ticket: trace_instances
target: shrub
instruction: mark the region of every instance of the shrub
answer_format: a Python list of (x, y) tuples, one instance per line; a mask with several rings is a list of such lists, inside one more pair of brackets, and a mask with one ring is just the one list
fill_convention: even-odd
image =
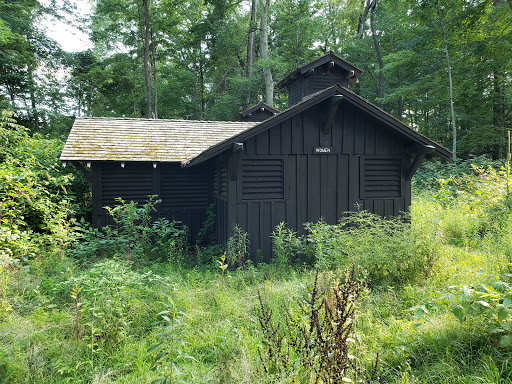
[(144, 256), (156, 259), (168, 259), (175, 262), (181, 262), (183, 254), (187, 251), (187, 233), (186, 228), (182, 227), (180, 222), (171, 222), (162, 218), (153, 221), (151, 215), (155, 205), (161, 202), (154, 196), (148, 196), (148, 201), (140, 207), (135, 201), (127, 202), (120, 198), (115, 199), (120, 203), (114, 207), (105, 207), (113, 218), (115, 225), (111, 227), (107, 226), (100, 231), (91, 227), (83, 221), (77, 230), (78, 234), (70, 252), (74, 256), (80, 259), (86, 259), (92, 256), (105, 256), (109, 257), (118, 254), (126, 255), (139, 258)]
[(468, 248), (478, 248), (494, 252), (509, 252), (510, 246), (509, 240), (511, 215), (510, 186), (510, 180), (506, 168), (502, 168), (498, 171), (491, 167), (485, 168), (474, 166), (471, 174), (465, 174), (438, 180), (439, 189), (430, 197), (419, 197), (421, 204), (413, 204), (412, 209), (416, 224), (421, 225), (428, 231), (436, 236), (441, 243)]
[(273, 257), (272, 261), (281, 268), (285, 268), (291, 265), (297, 254), (303, 253), (304, 247), (302, 239), (297, 237), (297, 233), (286, 227), (285, 223), (283, 222), (277, 225), (271, 236), (273, 248)]
[(228, 240), (226, 250), (226, 257), (229, 265), (239, 268), (242, 268), (244, 264), (246, 258), (249, 254), (249, 241), (248, 234), (240, 226), (236, 225), (233, 230), (234, 230), (234, 234)]
[(451, 286), (447, 292), (437, 292), (429, 297), (423, 304), (414, 307), (409, 310), (415, 312), (417, 318), (419, 319), (428, 314), (433, 310), (441, 308), (450, 310), (457, 319), (462, 323), (469, 317), (476, 317), (483, 318), (488, 325), (488, 330), (492, 333), (500, 335), (500, 345), (506, 347), (512, 346), (512, 328), (511, 324), (512, 296), (512, 285), (505, 280), (512, 278), (512, 274), (504, 274), (504, 279), (500, 276), (494, 276), (486, 283), (482, 283)]
[(434, 265), (436, 257), (435, 248), (435, 239), (431, 238), (428, 233), (423, 232), (421, 227), (407, 221), (405, 217), (393, 218), (384, 218), (366, 211), (346, 212), (337, 225), (328, 225), (322, 220), (316, 223), (305, 223), (308, 232), (302, 242), (305, 247), (304, 251), (316, 268), (320, 270), (331, 270), (337, 268), (349, 268), (353, 265), (360, 267), (361, 272), (367, 276), (372, 284), (378, 285), (387, 284), (400, 284), (413, 281), (429, 273)]
[(76, 302), (77, 336), (80, 341), (86, 341), (94, 355), (108, 353), (107, 349), (113, 347), (129, 334), (146, 329), (148, 324), (141, 323), (141, 318), (148, 317), (150, 307), (145, 302), (152, 293), (152, 285), (163, 282), (163, 278), (150, 271), (139, 273), (132, 270), (129, 262), (120, 260), (107, 260), (94, 264), (89, 270), (79, 273), (68, 270), (69, 275), (67, 280), (58, 284), (58, 289), (69, 292)]
[(26, 129), (16, 124), (12, 116), (3, 112), (0, 119), (0, 257), (3, 261), (18, 266), (39, 255), (46, 249), (52, 250), (59, 249), (63, 252), (72, 236), (72, 219), (75, 207), (72, 196), (67, 192), (75, 176), (61, 167), (57, 156), (61, 149), (63, 143), (40, 136), (29, 137)]

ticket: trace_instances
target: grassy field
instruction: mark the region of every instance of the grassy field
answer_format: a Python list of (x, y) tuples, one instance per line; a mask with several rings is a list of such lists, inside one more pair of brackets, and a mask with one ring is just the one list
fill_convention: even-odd
[[(0, 273), (0, 383), (148, 383), (161, 378), (173, 383), (311, 383), (322, 358), (319, 354), (308, 367), (305, 355), (289, 348), (295, 331), (286, 325), (287, 314), (297, 322), (307, 324), (311, 308), (304, 305), (317, 281), (318, 290), (328, 302), (331, 287), (343, 287), (353, 264), (358, 266), (352, 280), (357, 281), (360, 297), (351, 296), (350, 305), (354, 310), (354, 320), (345, 344), (349, 363), (343, 382), (427, 383), (512, 383), (511, 305), (512, 218), (503, 174), (485, 171), (473, 175), (447, 179), (429, 192), (421, 192), (421, 184), (417, 186), (409, 221), (384, 221), (362, 213), (349, 218), (357, 226), (310, 224), (307, 239), (300, 239), (285, 229), (274, 238), (279, 256), (272, 265), (248, 263), (233, 242), (223, 283), (220, 269), (221, 249), (203, 250), (201, 258), (190, 248), (185, 252), (182, 244), (168, 248), (169, 259), (147, 256), (144, 248), (120, 252), (119, 244), (108, 252), (101, 251), (110, 239), (86, 237), (65, 253), (41, 251), (39, 256), (19, 268), (4, 266)], [(261, 326), (262, 305), (272, 311), (272, 324), (281, 332), (287, 364), (281, 360), (269, 361), (268, 350), (277, 346)], [(194, 267), (189, 257), (202, 264)], [(376, 362), (376, 374), (370, 374)]]

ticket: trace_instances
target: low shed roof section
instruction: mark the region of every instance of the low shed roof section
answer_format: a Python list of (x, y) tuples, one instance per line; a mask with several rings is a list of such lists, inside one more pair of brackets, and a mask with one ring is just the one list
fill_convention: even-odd
[(304, 65), (296, 69), (285, 78), (278, 84), (278, 88), (282, 88), (286, 87), (292, 83), (296, 80), (302, 75), (306, 74), (311, 71), (327, 63), (331, 62), (342, 69), (347, 73), (353, 72), (356, 79), (362, 74), (362, 70), (353, 64), (342, 58), (332, 52), (329, 52), (323, 56)]
[(121, 118), (76, 118), (60, 158), (64, 161), (141, 161), (164, 162), (183, 162), (200, 154), (212, 146), (252, 128), (258, 123), (251, 122), (228, 122), (180, 120)]
[(394, 117), (353, 92), (339, 85), (335, 85), (320, 91), (309, 95), (300, 102), (260, 123), (249, 130), (241, 132), (231, 138), (210, 147), (202, 153), (186, 162), (182, 163), (185, 166), (192, 166), (202, 162), (222, 152), (231, 147), (234, 143), (244, 141), (285, 120), (335, 95), (340, 95), (344, 97), (343, 102), (349, 102), (376, 119), (380, 121), (386, 126), (416, 143), (422, 146), (432, 146), (432, 151), (430, 157), (435, 156), (451, 162), (451, 152), (447, 149), (412, 129)]
[(259, 103), (245, 110), (235, 117), (235, 120), (240, 121), (247, 116), (261, 109), (262, 110), (266, 110), (273, 114), (277, 114), (280, 111), (270, 106), (264, 102), (259, 102)]

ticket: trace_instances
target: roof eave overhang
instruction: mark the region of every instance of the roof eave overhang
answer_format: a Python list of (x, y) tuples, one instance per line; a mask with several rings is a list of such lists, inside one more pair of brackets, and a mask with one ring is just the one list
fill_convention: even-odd
[(232, 143), (245, 141), (245, 140), (262, 132), (266, 129), (280, 123), (288, 118), (309, 108), (323, 101), (336, 94), (339, 87), (333, 86), (316, 96), (299, 103), (284, 111), (275, 115), (255, 126), (251, 129), (233, 137), (210, 148), (198, 156), (182, 163), (182, 166), (194, 166), (215, 156), (223, 152), (230, 147)]
[(345, 92), (343, 94), (347, 100), (368, 113), (368, 114), (390, 126), (404, 136), (420, 144), (433, 146), (434, 150), (430, 154), (430, 156), (437, 157), (448, 161), (452, 161), (452, 153), (441, 145), (436, 143), (419, 133), (413, 130), (394, 117), (350, 91), (342, 88)]
[(450, 151), (410, 128), (389, 114), (347, 89), (338, 85), (335, 85), (316, 95), (276, 115), (253, 127), (253, 128), (226, 140), (210, 148), (194, 158), (182, 163), (182, 166), (193, 166), (205, 161), (223, 152), (236, 142), (242, 142), (283, 121), (294, 115), (303, 111), (327, 99), (336, 94), (344, 96), (344, 99), (366, 112), (371, 116), (384, 123), (396, 131), (403, 136), (423, 146), (431, 146), (435, 149), (429, 153), (429, 157), (437, 157), (443, 160), (452, 161), (452, 155)]

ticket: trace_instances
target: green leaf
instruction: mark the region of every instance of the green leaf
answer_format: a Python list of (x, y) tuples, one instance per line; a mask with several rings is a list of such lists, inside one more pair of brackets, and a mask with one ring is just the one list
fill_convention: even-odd
[(462, 323), (464, 321), (465, 313), (465, 309), (461, 306), (459, 305), (452, 308), (452, 312), (457, 319)]
[(476, 303), (481, 305), (487, 308), (491, 308), (490, 304), (484, 301), (480, 300), (481, 301), (477, 301)]
[(163, 342), (160, 342), (150, 347), (147, 351), (148, 352), (150, 352), (154, 350), (159, 347), (159, 346), (163, 344)]
[(512, 300), (510, 298), (506, 297), (503, 301), (503, 305), (504, 307), (508, 307), (512, 302)]
[(508, 317), (509, 313), (509, 310), (505, 308), (501, 308), (498, 313), (498, 319), (500, 322), (504, 320)]
[(500, 337), (500, 346), (505, 347), (511, 347), (512, 345), (512, 335), (505, 335)]

